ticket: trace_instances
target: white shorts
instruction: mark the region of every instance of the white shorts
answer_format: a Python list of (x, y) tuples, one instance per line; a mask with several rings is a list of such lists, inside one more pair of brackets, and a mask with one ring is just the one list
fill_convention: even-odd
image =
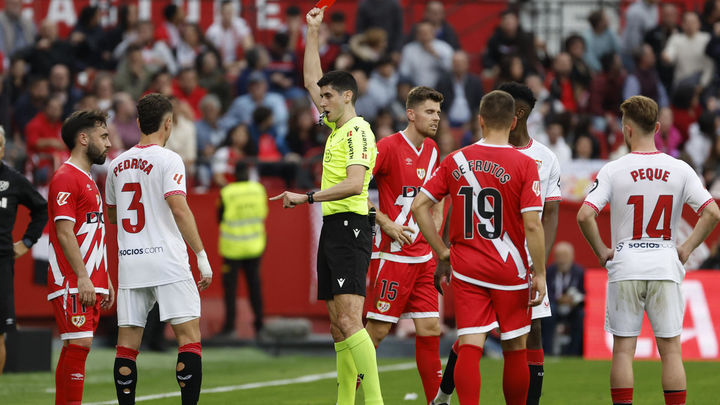
[(674, 281), (664, 280), (628, 280), (608, 283), (607, 292), (605, 330), (614, 335), (624, 337), (632, 337), (640, 335), (644, 313), (647, 313), (655, 337), (664, 338), (671, 338), (681, 334), (683, 325), (684, 303), (680, 285)]
[(156, 302), (159, 304), (160, 320), (164, 322), (169, 322), (174, 326), (200, 317), (201, 309), (199, 291), (193, 279), (173, 283), (157, 286), (138, 288), (119, 288), (117, 294), (117, 308), (118, 326), (130, 326), (145, 327), (148, 314)]
[(546, 286), (546, 293), (544, 298), (541, 304), (536, 306), (532, 307), (532, 315), (531, 319), (537, 319), (550, 317), (552, 316), (550, 304), (549, 297), (547, 293), (547, 283)]

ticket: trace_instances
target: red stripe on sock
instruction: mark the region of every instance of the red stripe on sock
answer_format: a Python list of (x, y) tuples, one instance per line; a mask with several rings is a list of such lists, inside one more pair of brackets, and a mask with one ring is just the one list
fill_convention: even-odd
[(671, 392), (664, 392), (665, 402), (666, 405), (686, 405), (686, 389), (681, 391)]
[(633, 392), (633, 388), (611, 388), (611, 396), (613, 404), (632, 404)]
[(539, 366), (544, 365), (544, 353), (543, 349), (533, 349), (535, 350), (528, 349), (527, 352), (527, 360), (529, 365), (537, 365)]
[(530, 380), (530, 375), (528, 366), (527, 349), (522, 350), (504, 351), (503, 390), (507, 405), (525, 405), (527, 401), (528, 392)]
[(124, 358), (132, 361), (136, 361), (139, 351), (127, 347), (121, 346), (116, 346), (116, 358)]
[(459, 346), (458, 358), (454, 373), (454, 380), (459, 401), (461, 405), (472, 404), (479, 404), (481, 382), (481, 376), (479, 367), (479, 363), (483, 352), (483, 348), (478, 346), (465, 344)]
[(459, 352), (459, 342), (457, 339), (452, 346), (452, 351), (456, 353), (457, 355)]
[(195, 342), (197, 343), (190, 343), (179, 347), (178, 352), (180, 353), (185, 352), (189, 352), (194, 353), (201, 357), (202, 354), (201, 343), (199, 342)]

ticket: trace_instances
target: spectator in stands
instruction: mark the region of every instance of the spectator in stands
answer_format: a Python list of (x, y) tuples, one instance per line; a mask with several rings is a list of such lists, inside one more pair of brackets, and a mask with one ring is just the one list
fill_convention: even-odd
[(320, 130), (322, 127), (317, 125), (313, 117), (312, 109), (306, 104), (302, 104), (297, 106), (291, 110), (289, 122), (289, 129), (286, 142), (289, 152), (295, 154), (299, 157), (305, 157), (308, 153), (317, 152), (322, 145), (321, 140), (322, 136)]
[(95, 77), (92, 88), (93, 89), (93, 93), (97, 98), (98, 108), (104, 111), (109, 111), (112, 105), (113, 101), (114, 88), (113, 87), (113, 77), (111, 73), (107, 72), (100, 72)]
[(163, 12), (164, 21), (163, 21), (155, 27), (154, 37), (156, 41), (164, 41), (172, 50), (176, 51), (179, 45), (180, 45), (183, 27), (185, 16), (183, 8), (171, 3), (164, 7)]
[(368, 78), (364, 71), (359, 69), (355, 69), (351, 73), (357, 84), (358, 92), (355, 104), (355, 110), (358, 116), (362, 117), (369, 122), (371, 122), (375, 119), (379, 109), (382, 107), (379, 103), (368, 91)]
[(363, 0), (359, 3), (356, 15), (356, 33), (364, 33), (367, 29), (375, 27), (380, 28), (386, 31), (388, 40), (388, 49), (392, 52), (400, 53), (403, 43), (403, 12), (401, 4), (398, 0)]
[(198, 82), (200, 86), (208, 90), (208, 92), (219, 97), (222, 107), (222, 111), (225, 111), (229, 106), (231, 102), (231, 88), (228, 84), (225, 74), (218, 55), (216, 52), (208, 50), (200, 54), (197, 59), (197, 65), (196, 69), (199, 74), (199, 78)]
[(354, 68), (363, 70), (369, 74), (376, 66), (379, 61), (386, 53), (388, 47), (387, 34), (383, 29), (377, 28), (371, 28), (362, 33), (355, 35), (350, 39), (349, 46), (349, 50), (354, 59)]
[(114, 113), (108, 125), (109, 129), (111, 126), (118, 136), (122, 145), (116, 145), (122, 150), (127, 150), (134, 146), (139, 142), (141, 134), (137, 122), (137, 113), (135, 99), (128, 92), (119, 92), (114, 95), (112, 109)]
[[(134, 40), (139, 19), (137, 4), (123, 4), (118, 9), (117, 25), (104, 32), (101, 46), (104, 54), (109, 52), (109, 56), (105, 54), (104, 59), (111, 58), (119, 61), (124, 54), (126, 49)], [(121, 44), (122, 48), (118, 49)], [(131, 37), (134, 39), (129, 39)]]
[(701, 21), (701, 30), (707, 32), (712, 33), (716, 23), (720, 22), (720, 2), (713, 0), (706, 0), (703, 9), (703, 11), (700, 17)]
[(41, 23), (37, 39), (32, 47), (23, 51), (23, 57), (27, 62), (30, 74), (44, 76), (48, 76), (52, 66), (56, 64), (63, 64), (70, 67), (72, 71), (76, 69), (76, 62), (73, 57), (74, 50), (70, 43), (58, 37), (58, 29), (57, 22), (47, 19)]
[(38, 185), (48, 184), (54, 172), (69, 156), (69, 152), (60, 135), (60, 130), (62, 125), (63, 101), (62, 95), (56, 94), (49, 97), (43, 110), (38, 113), (26, 126), (26, 138), (28, 158), (31, 163), (34, 183)]
[(31, 18), (22, 15), (22, 4), (21, 0), (7, 0), (4, 2), (5, 8), (0, 13), (0, 52), (8, 58), (13, 56), (16, 51), (27, 47), (33, 44), (36, 32), (35, 25)]
[(197, 159), (197, 136), (192, 108), (185, 102), (172, 96), (171, 100), (173, 107), (173, 115), (174, 121), (171, 136), (167, 141), (165, 147), (179, 154), (185, 165), (188, 176), (188, 180), (194, 175), (195, 163)]
[(153, 74), (151, 78), (150, 83), (147, 88), (143, 95), (146, 95), (152, 93), (159, 93), (168, 96), (172, 95), (173, 90), (172, 83), (172, 77), (166, 69), (161, 69)]
[(526, 77), (525, 83), (531, 90), (537, 101), (536, 106), (531, 112), (529, 116), (527, 125), (530, 136), (544, 144), (548, 144), (547, 136), (545, 128), (545, 122), (548, 115), (556, 114), (562, 112), (564, 109), (561, 102), (552, 98), (549, 91), (544, 85), (542, 80), (538, 74), (531, 74)]
[(162, 41), (154, 41), (153, 24), (149, 21), (142, 21), (138, 23), (137, 37), (136, 42), (141, 48), (142, 52), (143, 60), (153, 72), (166, 68), (171, 75), (177, 74), (178, 68), (175, 58), (172, 51), (166, 43)]
[(399, 77), (391, 58), (385, 55), (378, 63), (376, 67), (373, 71), (368, 82), (367, 94), (372, 97), (380, 108), (388, 107), (396, 97), (397, 93), (397, 85)]
[(329, 37), (328, 42), (343, 48), (349, 45), (351, 35), (348, 33), (345, 13), (341, 11), (335, 11), (330, 16), (330, 21), (328, 26), (329, 30)]
[(197, 164), (197, 172), (198, 184), (203, 187), (210, 187), (212, 180), (212, 158), (217, 148), (222, 142), (225, 136), (225, 132), (219, 125), (219, 120), (221, 113), (221, 103), (218, 97), (213, 94), (207, 94), (200, 102), (200, 108), (202, 115), (201, 119), (195, 122), (197, 141), (197, 151), (198, 155)]
[(483, 68), (488, 71), (491, 71), (494, 78), (499, 72), (499, 65), (504, 56), (515, 55), (520, 56), (524, 63), (526, 71), (536, 72), (538, 68), (539, 62), (537, 54), (535, 37), (532, 33), (524, 31), (520, 26), (516, 12), (511, 10), (505, 10), (501, 15), (500, 23), (488, 41), (487, 46), (482, 58)]
[[(604, 120), (606, 116), (609, 119), (618, 119), (620, 115), (619, 107), (623, 100), (623, 91), (626, 75), (619, 54), (606, 54), (601, 58), (602, 72), (596, 75), (593, 79), (591, 85), (588, 112), (595, 116), (595, 120)], [(596, 122), (594, 126), (601, 131), (605, 129), (605, 125)]]
[(667, 92), (661, 81), (656, 66), (655, 55), (650, 45), (643, 44), (634, 55), (635, 63), (635, 72), (628, 75), (623, 88), (623, 100), (639, 94), (655, 100), (660, 108), (669, 107), (669, 100)]
[(396, 93), (397, 95), (394, 101), (390, 105), (390, 110), (397, 127), (403, 127), (407, 123), (406, 100), (411, 89), (415, 86), (413, 81), (406, 77), (400, 76), (398, 81)]
[(251, 140), (257, 145), (257, 156), (259, 161), (264, 162), (277, 162), (281, 160), (284, 154), (287, 151), (283, 139), (278, 138), (274, 123), (273, 111), (267, 107), (260, 105), (253, 111), (252, 118), (252, 122), (248, 129), (249, 131)]
[(658, 150), (676, 158), (680, 157), (682, 143), (683, 139), (678, 129), (673, 126), (673, 115), (672, 110), (668, 107), (660, 109), (658, 120), (660, 124), (660, 129), (655, 135), (655, 144)]
[(483, 87), (481, 78), (469, 72), (469, 58), (466, 52), (462, 51), (456, 51), (453, 56), (452, 63), (452, 71), (443, 75), (438, 83), (437, 88), (444, 96), (443, 110), (446, 113), (452, 127), (460, 127), (473, 120), (474, 116), (477, 112), (483, 95)]
[(565, 140), (565, 127), (562, 121), (557, 117), (549, 116), (546, 125), (546, 130), (548, 141), (547, 146), (554, 152), (557, 157), (561, 167), (572, 159), (572, 151)]
[(569, 336), (569, 344), (563, 347), (560, 355), (582, 356), (585, 307), (585, 297), (584, 268), (574, 262), (574, 247), (568, 242), (561, 241), (556, 244), (554, 254), (555, 263), (549, 266), (547, 270), (547, 292), (554, 317), (542, 318), (543, 344), (546, 353), (557, 354), (554, 349), (557, 322), (566, 325), (564, 329)]
[(274, 128), (280, 140), (284, 140), (287, 132), (287, 125), (288, 113), (286, 104), (284, 98), (280, 95), (276, 93), (268, 92), (268, 85), (267, 80), (264, 74), (260, 72), (253, 72), (249, 78), (249, 90), (248, 94), (237, 97), (225, 115), (222, 117), (220, 125), (224, 128), (232, 128), (239, 124), (249, 125), (252, 121), (252, 114), (258, 106), (263, 105), (273, 110)]
[(565, 41), (565, 51), (570, 55), (572, 63), (572, 70), (570, 76), (571, 81), (575, 90), (576, 98), (586, 98), (586, 95), (589, 90), (592, 79), (592, 73), (590, 68), (585, 61), (584, 57), (586, 52), (586, 47), (583, 37), (577, 34), (571, 34)]
[(268, 50), (270, 61), (268, 68), (270, 75), (271, 90), (276, 91), (283, 94), (286, 99), (293, 100), (307, 97), (306, 91), (297, 86), (298, 74), (295, 54), (289, 51), (287, 46), (288, 38), (287, 34), (283, 32), (276, 32), (273, 37), (273, 40)]
[[(452, 46), (455, 51), (460, 50), (461, 47), (460, 42), (454, 28), (446, 20), (445, 8), (442, 1), (432, 0), (427, 3), (424, 14), (424, 20), (430, 22), (433, 26), (435, 28), (436, 38), (445, 42)], [(417, 24), (414, 24), (409, 35), (409, 40), (415, 39), (416, 35)]]
[(638, 0), (625, 9), (625, 27), (622, 33), (622, 56), (624, 65), (631, 71), (634, 70), (634, 56), (643, 43), (646, 33), (657, 25), (659, 12), (658, 4), (659, 0)]
[(613, 30), (609, 29), (609, 24), (606, 16), (603, 10), (596, 10), (589, 15), (588, 20), (591, 26), (583, 35), (587, 49), (585, 57), (586, 62), (594, 72), (600, 72), (602, 69), (601, 59), (603, 55), (615, 53), (619, 54), (621, 52), (619, 39)]
[(698, 172), (702, 172), (703, 165), (709, 157), (709, 156), (718, 133), (718, 122), (720, 118), (710, 111), (706, 111), (701, 114), (696, 122), (690, 125), (688, 130), (689, 134), (689, 138), (684, 147), (684, 152), (688, 155), (684, 160), (688, 161)]
[(662, 52), (665, 48), (670, 37), (681, 30), (678, 24), (678, 13), (677, 6), (673, 3), (663, 3), (660, 12), (660, 19), (659, 24), (645, 35), (645, 42), (653, 48), (657, 62), (657, 67), (662, 83), (669, 92), (672, 88), (672, 83), (674, 72), (673, 66), (664, 62), (662, 58)]
[(720, 137), (716, 137), (713, 142), (709, 156), (705, 162), (704, 161), (702, 172), (706, 187), (713, 197), (716, 199), (720, 198)]
[(51, 94), (62, 94), (65, 100), (64, 103), (63, 119), (68, 117), (74, 110), (75, 105), (83, 95), (81, 90), (71, 84), (71, 75), (70, 71), (66, 65), (58, 64), (52, 67), (49, 78), (49, 90)]
[(522, 59), (517, 55), (509, 55), (502, 58), (499, 67), (499, 71), (497, 79), (495, 82), (494, 88), (499, 88), (503, 83), (514, 82), (523, 83), (525, 79), (526, 73)]
[[(713, 76), (713, 61), (705, 53), (711, 38), (710, 34), (700, 31), (700, 22), (697, 14), (693, 12), (686, 12), (683, 16), (682, 32), (673, 34), (670, 38), (662, 54), (663, 60), (669, 64), (673, 64), (675, 68), (673, 82), (674, 87), (685, 85), (696, 86), (704, 89), (710, 82)], [(708, 54), (716, 60), (720, 62), (720, 52), (708, 47)]]
[[(10, 105), (14, 105), (20, 96), (25, 90), (27, 83), (27, 77), (28, 63), (21, 57), (17, 55), (11, 58), (9, 68), (3, 79), (2, 93), (3, 97), (7, 97)], [(8, 120), (3, 117), (2, 128), (10, 128)], [(10, 116), (10, 109), (8, 108), (2, 112), (3, 116), (6, 114)]]
[(299, 45), (301, 45), (304, 40), (303, 36), (304, 32), (304, 16), (301, 12), (300, 8), (296, 5), (292, 4), (285, 9), (285, 22), (283, 27), (278, 31), (287, 34), (288, 38), (287, 50), (293, 53), (297, 50)]
[(187, 23), (182, 28), (180, 40), (176, 48), (176, 56), (178, 65), (182, 68), (185, 67), (192, 67), (195, 65), (198, 55), (207, 50), (214, 50), (214, 46), (206, 41), (200, 28), (197, 24)]
[(200, 100), (207, 94), (207, 90), (199, 86), (198, 83), (197, 73), (193, 67), (182, 68), (174, 82), (173, 93), (179, 100), (184, 101), (191, 107), (194, 113), (193, 121), (201, 117), (200, 105)]
[(80, 70), (90, 67), (100, 69), (106, 68), (106, 60), (103, 60), (102, 40), (104, 36), (104, 32), (100, 22), (100, 9), (96, 6), (87, 5), (83, 8), (78, 16), (78, 20), (69, 38), (70, 43), (75, 49), (74, 56), (77, 65)]
[(581, 133), (576, 136), (574, 141), (572, 158), (575, 160), (583, 160), (598, 159), (600, 154), (599, 153), (599, 149), (595, 139), (589, 134), (585, 133)]
[[(342, 51), (340, 46), (329, 42), (329, 30), (326, 24), (320, 24), (319, 39), (319, 48), (321, 66), (323, 71), (338, 70), (349, 70), (352, 66), (345, 66), (339, 67), (335, 65), (336, 61), (340, 56)], [(298, 45), (296, 53), (297, 66), (296, 68), (299, 73), (303, 70), (305, 42), (304, 42)]]
[(268, 82), (270, 79), (270, 72), (268, 68), (270, 61), (270, 55), (264, 46), (257, 45), (246, 52), (245, 57), (248, 66), (241, 72), (236, 81), (235, 86), (236, 95), (242, 95), (248, 92), (249, 77), (256, 72), (263, 74)]
[(122, 90), (130, 94), (134, 100), (139, 100), (150, 82), (152, 73), (150, 69), (143, 59), (142, 50), (138, 45), (130, 45), (127, 49), (125, 58), (120, 61), (117, 72), (115, 74), (113, 80), (114, 87)]
[(394, 121), (391, 113), (389, 109), (385, 108), (379, 110), (373, 125), (372, 130), (375, 135), (377, 141), (383, 138), (391, 135), (397, 131), (394, 126)]
[(562, 52), (555, 57), (553, 64), (553, 72), (546, 77), (547, 87), (553, 100), (557, 100), (561, 102), (565, 110), (575, 113), (579, 110), (576, 98), (575, 88), (571, 79), (572, 67), (572, 59), (568, 53)]
[(213, 158), (212, 169), (214, 183), (221, 187), (235, 181), (234, 172), (234, 168), (238, 161), (251, 158), (257, 156), (257, 148), (251, 139), (246, 125), (240, 124), (229, 130), (223, 143), (217, 150)]
[(30, 120), (34, 118), (36, 114), (44, 108), (49, 95), (49, 86), (48, 81), (45, 77), (33, 76), (28, 81), (27, 90), (20, 96), (15, 104), (13, 119), (15, 129), (24, 135), (25, 131), (25, 127)]
[(402, 53), (402, 57), (399, 69), (401, 75), (413, 78), (414, 82), (420, 86), (435, 87), (440, 77), (445, 73), (450, 71), (452, 67), (453, 48), (445, 42), (435, 38), (434, 27), (428, 21), (424, 21), (418, 24), (416, 34), (415, 41), (409, 43), (403, 47)]
[(237, 55), (236, 51), (240, 46), (246, 51), (250, 49), (254, 46), (254, 42), (252, 33), (245, 20), (238, 16), (232, 1), (228, 0), (223, 0), (221, 4), (220, 19), (213, 22), (206, 32), (207, 39), (219, 50), (222, 57), (223, 65), (227, 68), (233, 67), (241, 58)]

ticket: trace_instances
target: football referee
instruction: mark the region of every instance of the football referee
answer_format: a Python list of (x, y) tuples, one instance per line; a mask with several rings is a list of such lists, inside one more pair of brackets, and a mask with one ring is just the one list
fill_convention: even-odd
[[(25, 177), (1, 161), (5, 151), (5, 132), (0, 126), (0, 374), (2, 374), (6, 358), (5, 333), (15, 330), (15, 318), (13, 284), (14, 274), (14, 260), (28, 252), (31, 246), (37, 242), (48, 219), (47, 202), (33, 187)], [(13, 243), (12, 233), (16, 218), (18, 205), (25, 205), (31, 212), (31, 221), (27, 228), (22, 240)]]
[(337, 405), (350, 405), (355, 403), (356, 377), (361, 380), (366, 404), (383, 404), (378, 375), (375, 348), (362, 323), (362, 313), (366, 288), (366, 276), (370, 261), (372, 240), (371, 227), (368, 215), (368, 186), (376, 158), (375, 138), (368, 123), (356, 114), (354, 105), (358, 92), (357, 83), (348, 72), (333, 71), (323, 75), (319, 55), (319, 31), (325, 9), (313, 8), (307, 15), (307, 37), (304, 61), (304, 81), (314, 103), (323, 114), (323, 122), (333, 130), (325, 144), (321, 191), (301, 194), (286, 191), (270, 200), (282, 199), (285, 209), (306, 203), (322, 202), (323, 223), (317, 256), (318, 299), (326, 300), (337, 357), (338, 391)]

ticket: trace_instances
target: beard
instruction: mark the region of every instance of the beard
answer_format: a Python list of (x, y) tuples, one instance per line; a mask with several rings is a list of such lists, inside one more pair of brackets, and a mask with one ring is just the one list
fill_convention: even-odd
[(89, 144), (87, 152), (87, 155), (92, 164), (96, 164), (100, 165), (104, 164), (106, 159), (107, 151), (97, 147), (93, 144)]

